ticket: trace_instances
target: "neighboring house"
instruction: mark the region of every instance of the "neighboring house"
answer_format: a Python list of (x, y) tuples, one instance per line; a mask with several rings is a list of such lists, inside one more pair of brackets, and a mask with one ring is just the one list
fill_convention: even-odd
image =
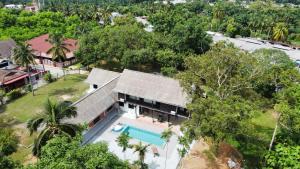
[[(25, 69), (21, 71), (21, 67), (19, 67), (15, 69), (0, 69), (0, 87), (6, 91), (10, 91), (10, 90), (22, 87), (28, 84), (29, 80), (28, 75)], [(33, 84), (36, 84), (39, 79), (40, 79), (42, 75), (40, 71), (38, 70), (31, 70), (31, 79)]]
[(8, 9), (22, 9), (23, 7), (23, 5), (19, 4), (10, 4), (3, 6)]
[(6, 91), (10, 91), (10, 90), (18, 88), (24, 86), (26, 84), (28, 75), (26, 74), (28, 73), (18, 70), (4, 70), (0, 69), (0, 84), (1, 88), (5, 90)]
[(6, 40), (0, 41), (0, 59), (5, 60), (12, 60), (13, 50), (16, 46), (16, 42), (14, 40), (10, 39), (11, 40)]
[(65, 120), (72, 123), (87, 123), (89, 127), (93, 127), (98, 122), (103, 120), (112, 113), (117, 111), (110, 111), (113, 110), (117, 110), (124, 113), (123, 116), (134, 119), (139, 117), (142, 114), (151, 116), (161, 118), (165, 121), (169, 121), (170, 118), (188, 118), (189, 116), (186, 109), (186, 105), (188, 102), (187, 96), (181, 87), (178, 80), (158, 75), (129, 70), (125, 69), (122, 73), (118, 73), (101, 69), (94, 68), (86, 81), (90, 84), (90, 93), (73, 104), (77, 109), (77, 117)]
[(13, 50), (16, 46), (16, 44), (14, 40), (11, 39), (9, 40), (0, 41), (0, 69), (14, 69), (18, 66), (13, 64), (13, 60), (12, 56), (13, 54)]
[(45, 34), (27, 41), (28, 44), (30, 45), (34, 52), (33, 54), (35, 55), (37, 60), (38, 60), (37, 63), (54, 66), (55, 67), (59, 67), (68, 66), (76, 62), (76, 59), (74, 53), (77, 48), (78, 48), (77, 41), (77, 40), (71, 39), (67, 39), (63, 42), (68, 45), (65, 46), (71, 51), (69, 52), (66, 51), (66, 57), (67, 59), (63, 62), (57, 62), (52, 60), (52, 55), (51, 53), (47, 53), (52, 47), (52, 45), (47, 41), (49, 37), (49, 35), (47, 34)]
[(275, 49), (280, 50), (286, 53), (293, 61), (300, 60), (300, 48), (298, 47), (290, 47), (284, 44), (281, 44), (277, 42), (275, 43), (270, 41), (254, 39), (252, 38), (233, 38), (227, 37), (220, 33), (215, 32), (207, 31), (207, 35), (208, 34), (212, 36), (212, 39), (215, 43), (221, 41), (225, 41), (233, 43), (235, 46), (241, 49), (246, 51), (253, 52), (256, 50), (261, 49)]

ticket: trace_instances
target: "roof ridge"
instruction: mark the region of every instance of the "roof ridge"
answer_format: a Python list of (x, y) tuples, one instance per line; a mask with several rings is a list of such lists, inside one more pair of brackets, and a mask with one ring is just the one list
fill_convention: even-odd
[(124, 69), (122, 73), (120, 74), (123, 74), (125, 70), (128, 71), (139, 73), (148, 75), (156, 77), (160, 77), (172, 80), (180, 82), (178, 81), (179, 80), (171, 77), (170, 77), (162, 75), (151, 73), (150, 73), (139, 71), (128, 69)]
[(89, 93), (78, 100), (71, 105), (73, 106), (79, 103), (95, 93), (99, 90), (106, 86), (107, 85), (115, 80), (121, 76), (121, 74), (119, 74), (119, 75), (111, 80), (104, 84), (100, 87), (93, 91), (94, 92)]

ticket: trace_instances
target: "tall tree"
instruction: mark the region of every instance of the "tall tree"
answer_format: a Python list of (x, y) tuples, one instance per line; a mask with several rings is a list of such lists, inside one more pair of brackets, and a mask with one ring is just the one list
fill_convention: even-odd
[(117, 139), (118, 144), (121, 148), (122, 146), (122, 150), (124, 154), (124, 158), (125, 160), (125, 155), (127, 148), (131, 147), (129, 145), (130, 136), (129, 138), (129, 133), (126, 132), (122, 132)]
[(13, 49), (13, 57), (16, 63), (21, 65), (22, 66), (26, 67), (29, 80), (30, 88), (31, 86), (32, 93), (34, 96), (34, 90), (32, 81), (31, 77), (31, 73), (30, 66), (31, 64), (35, 64), (35, 60), (34, 58), (33, 51), (30, 46), (29, 44), (21, 43), (19, 43), (17, 47)]
[(207, 52), (199, 57), (189, 57), (185, 60), (186, 70), (178, 75), (178, 77), (181, 81), (182, 86), (193, 96), (193, 93), (201, 96), (204, 91), (212, 93), (220, 99), (225, 99), (230, 96), (251, 90), (253, 87), (252, 81), (258, 79), (261, 74), (260, 68), (256, 66), (257, 60), (248, 53), (240, 50), (234, 47), (233, 44), (229, 44), (225, 42), (219, 42), (212, 47), (212, 49)]
[(142, 144), (142, 142), (137, 143), (139, 144), (132, 145), (132, 147), (134, 150), (134, 152), (137, 152), (139, 156), (139, 160), (137, 162), (141, 169), (145, 169), (147, 168), (147, 164), (144, 163), (145, 157), (147, 150), (147, 149), (150, 145), (149, 144), (145, 145)]
[(285, 52), (279, 50), (273, 49), (261, 49), (254, 51), (252, 55), (257, 59), (258, 63), (257, 65), (260, 67), (262, 73), (262, 77), (256, 82), (256, 90), (260, 93), (267, 97), (273, 97), (275, 93), (279, 91), (279, 90), (290, 86), (294, 83), (300, 80), (300, 76), (299, 71), (295, 68), (295, 64), (294, 63)]
[(166, 169), (167, 165), (167, 161), (168, 149), (168, 144), (172, 135), (172, 130), (169, 128), (167, 129), (166, 130), (162, 132), (161, 137), (161, 138), (165, 140), (167, 145), (165, 146), (167, 146), (166, 151), (165, 165), (165, 169)]
[(52, 54), (52, 59), (53, 61), (64, 62), (66, 59), (66, 53), (71, 51), (68, 48), (68, 47), (70, 44), (65, 43), (62, 34), (58, 33), (53, 33), (49, 35), (49, 39), (48, 40), (52, 45), (52, 46), (47, 52), (47, 54)]
[(80, 128), (76, 125), (62, 122), (62, 119), (67, 118), (75, 117), (77, 113), (76, 108), (70, 105), (70, 103), (64, 102), (56, 103), (58, 102), (53, 102), (49, 99), (48, 99), (45, 104), (45, 108), (44, 112), (29, 120), (27, 124), (27, 128), (29, 129), (30, 133), (36, 132), (38, 128), (44, 125), (43, 129), (42, 129), (34, 143), (33, 152), (33, 154), (39, 156), (41, 151), (41, 147), (46, 144), (47, 141), (54, 137), (58, 135), (65, 135), (73, 137), (79, 129)]

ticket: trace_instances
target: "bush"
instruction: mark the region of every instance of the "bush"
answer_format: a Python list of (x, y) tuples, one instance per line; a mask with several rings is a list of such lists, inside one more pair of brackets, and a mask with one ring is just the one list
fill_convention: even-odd
[(8, 100), (14, 100), (22, 96), (23, 93), (22, 93), (21, 89), (15, 89), (7, 93)]
[(53, 78), (52, 74), (50, 72), (47, 72), (44, 76), (44, 80), (49, 83), (53, 82), (54, 80), (55, 82), (55, 78)]
[[(12, 129), (4, 128), (0, 128), (0, 151), (2, 154), (3, 155), (9, 155), (16, 151), (17, 151), (18, 143), (19, 141), (17, 137)], [(0, 155), (1, 157), (1, 153)]]
[(25, 91), (28, 92), (32, 92), (32, 86), (33, 85), (29, 84), (25, 86)]

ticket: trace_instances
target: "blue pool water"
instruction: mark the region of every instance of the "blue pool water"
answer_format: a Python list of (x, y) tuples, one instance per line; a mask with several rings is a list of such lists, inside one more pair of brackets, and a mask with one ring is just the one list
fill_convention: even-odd
[(161, 139), (161, 135), (157, 133), (155, 133), (145, 130), (131, 126), (127, 125), (122, 132), (126, 132), (130, 134), (128, 135), (133, 138), (137, 139), (141, 141), (156, 145), (162, 147), (165, 143), (164, 139)]

